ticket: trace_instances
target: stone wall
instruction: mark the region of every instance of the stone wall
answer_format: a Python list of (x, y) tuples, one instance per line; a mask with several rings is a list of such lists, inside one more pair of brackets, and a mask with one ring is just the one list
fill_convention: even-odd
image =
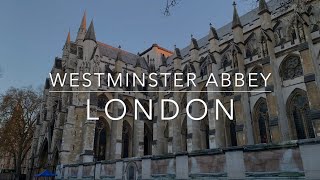
[(280, 144), (264, 144), (223, 149), (215, 149), (186, 153), (171, 154), (160, 156), (147, 156), (143, 157), (101, 162), (69, 165), (61, 165), (57, 167), (57, 179), (151, 179), (258, 179), (315, 179), (320, 177), (320, 157), (318, 154), (320, 151), (320, 139), (310, 139), (312, 140), (292, 141)]

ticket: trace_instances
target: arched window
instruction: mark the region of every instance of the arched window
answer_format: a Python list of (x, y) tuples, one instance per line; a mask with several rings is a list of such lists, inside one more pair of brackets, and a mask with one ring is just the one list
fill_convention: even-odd
[(233, 90), (234, 92), (233, 83), (231, 83), (231, 85), (227, 87), (222, 87), (221, 90), (222, 92), (221, 93), (224, 97), (233, 96), (234, 94)]
[(257, 88), (261, 88), (265, 86), (265, 82), (262, 76), (260, 75), (263, 74), (263, 70), (262, 67), (258, 66), (259, 67), (255, 67), (250, 73), (257, 73), (257, 75), (252, 75), (251, 77), (255, 79), (257, 79), (257, 81), (252, 82), (252, 86), (253, 85), (258, 87), (249, 87), (252, 89)]
[(94, 144), (94, 156), (97, 161), (106, 160), (107, 158), (107, 151), (109, 150), (111, 137), (110, 128), (107, 122), (104, 118), (100, 117), (98, 121), (96, 121), (95, 133)]
[(187, 74), (190, 73), (191, 73), (191, 68), (189, 64), (186, 64), (183, 70), (183, 83), (186, 83), (187, 81)]
[(200, 60), (200, 70), (201, 68), (200, 72), (200, 76), (203, 78), (204, 75), (205, 77), (208, 73), (208, 65), (209, 65), (208, 61), (208, 57), (204, 58), (202, 57)]
[(53, 156), (52, 171), (52, 172), (56, 172), (56, 168), (59, 163), (60, 165), (60, 161), (59, 152), (57, 148), (56, 149), (54, 152), (55, 152)]
[(246, 58), (250, 58), (250, 59), (254, 56), (258, 55), (258, 53), (259, 51), (257, 38), (255, 33), (252, 33), (246, 41), (245, 43), (246, 53)]
[(277, 21), (277, 22), (273, 28), (274, 33), (275, 37), (276, 46), (282, 45), (286, 42), (284, 33), (284, 29), (285, 29), (284, 25), (281, 21)]
[(151, 155), (152, 153), (152, 147), (153, 135), (152, 128), (149, 127), (152, 126), (152, 124), (150, 125), (146, 125), (148, 124), (144, 123), (144, 155)]
[(106, 95), (102, 94), (98, 96), (98, 100), (97, 104), (98, 102), (97, 107), (100, 109), (105, 109), (105, 106), (108, 101), (108, 97), (107, 99)]
[[(128, 78), (128, 84), (126, 85), (124, 85), (125, 90), (128, 91), (133, 91), (133, 81), (132, 83), (133, 78), (129, 73)], [(126, 83), (125, 79), (124, 82), (125, 83)]]
[(281, 76), (283, 81), (288, 80), (295, 79), (295, 78), (303, 76), (303, 68), (299, 57), (297, 56), (292, 56), (292, 55), (284, 59), (280, 66), (280, 76)]
[(55, 125), (56, 119), (57, 121), (58, 111), (58, 101), (55, 101), (55, 102), (52, 108), (52, 119), (50, 123), (50, 132), (49, 130), (50, 134), (49, 134), (50, 136), (50, 140), (52, 141), (54, 131)]
[(232, 56), (230, 51), (228, 51), (223, 55), (221, 63), (221, 66), (225, 71), (227, 67), (232, 65), (232, 61), (231, 58)]
[(129, 180), (135, 180), (137, 179), (136, 175), (137, 171), (137, 167), (135, 163), (131, 162), (132, 163), (129, 163), (126, 169), (126, 179)]
[(131, 154), (132, 148), (132, 129), (130, 125), (127, 121), (125, 121), (123, 122), (122, 137), (122, 158), (127, 158), (132, 156), (132, 152)]
[(125, 99), (124, 102), (126, 106), (126, 111), (127, 109), (126, 113), (129, 114), (133, 114), (133, 107), (129, 100), (127, 99)]
[(185, 114), (185, 117), (182, 122), (181, 127), (181, 145), (182, 151), (187, 151), (187, 145), (188, 147), (187, 140), (188, 133), (187, 126), (187, 117)]
[(315, 133), (312, 121), (311, 120), (309, 115), (310, 113), (309, 101), (306, 92), (302, 90), (298, 89), (297, 88), (290, 96), (287, 103), (288, 116), (290, 120), (291, 130), (292, 137), (295, 139), (300, 139), (313, 138), (315, 137)]
[[(225, 132), (226, 142), (226, 146), (237, 146), (237, 139), (236, 122), (236, 116), (234, 112), (234, 120), (230, 120), (227, 115), (226, 117), (225, 115)], [(230, 113), (230, 110), (229, 111)]]
[(209, 125), (208, 116), (205, 117), (205, 118), (201, 120), (200, 131), (201, 129), (201, 143), (202, 149), (210, 149), (209, 142)]
[(185, 94), (187, 93), (183, 94), (181, 101), (181, 103), (180, 103), (182, 107), (182, 110), (186, 108), (187, 104), (187, 94)]
[(205, 86), (201, 91), (200, 95), (200, 99), (207, 103), (208, 101), (208, 94), (207, 89)]
[(174, 88), (174, 83), (172, 75), (171, 77), (170, 75), (167, 79), (167, 85), (166, 83), (167, 87), (168, 90), (173, 90)]
[(255, 142), (258, 143), (270, 143), (271, 141), (271, 135), (269, 127), (269, 117), (267, 103), (265, 99), (264, 98), (260, 98), (262, 99), (259, 99), (254, 107), (253, 128), (254, 127)]

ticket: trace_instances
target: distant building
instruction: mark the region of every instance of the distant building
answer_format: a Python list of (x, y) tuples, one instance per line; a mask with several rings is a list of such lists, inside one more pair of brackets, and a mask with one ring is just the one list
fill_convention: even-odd
[[(108, 179), (165, 178), (230, 177), (257, 177), (277, 173), (285, 177), (311, 177), (306, 164), (304, 145), (291, 140), (313, 139), (315, 145), (320, 134), (320, 71), (319, 67), (320, 33), (319, 28), (320, 2), (315, 0), (303, 5), (285, 1), (271, 0), (267, 4), (264, 0), (260, 0), (258, 8), (239, 18), (235, 4), (233, 21), (219, 29), (210, 26), (208, 35), (198, 40), (192, 37), (190, 45), (183, 49), (176, 48), (172, 52), (155, 44), (149, 49), (138, 55), (104, 44), (96, 39), (93, 21), (87, 30), (85, 14), (82, 20), (76, 39), (72, 42), (69, 33), (63, 49), (62, 58), (56, 58), (51, 73), (92, 72), (120, 73), (183, 72), (184, 74), (192, 72), (197, 74), (197, 88), (185, 89), (160, 87), (155, 89), (107, 87), (105, 84), (100, 88), (94, 86), (90, 89), (63, 87), (53, 88), (47, 78), (45, 86), (41, 117), (36, 130), (32, 152), (32, 174), (37, 173), (44, 169), (51, 169), (59, 174), (58, 179), (67, 178), (88, 178), (99, 177)], [(208, 72), (218, 75), (224, 72), (247, 74), (251, 72), (262, 73), (273, 73), (266, 88), (263, 83), (257, 83), (258, 87), (253, 89), (247, 87), (220, 89), (213, 87), (204, 88)], [(162, 98), (173, 99), (184, 107), (190, 99), (201, 98), (209, 105), (208, 115), (203, 121), (192, 121), (186, 117), (185, 108), (175, 120), (169, 122), (161, 120), (159, 113), (160, 102)], [(122, 121), (112, 121), (104, 114), (104, 106), (107, 101), (116, 98), (122, 99), (126, 104), (128, 112)], [(153, 99), (155, 103), (153, 121), (148, 121), (139, 113), (139, 121), (134, 121), (133, 112), (133, 98), (144, 100)], [(222, 115), (216, 122), (212, 103), (214, 99), (219, 99), (227, 105), (231, 98), (235, 100), (235, 120), (231, 121)], [(91, 98), (92, 114), (101, 118), (96, 122), (86, 120), (86, 98)], [(48, 93), (52, 91), (79, 91), (83, 90), (106, 91), (124, 91), (117, 93), (102, 92), (98, 93)], [(192, 112), (195, 116), (204, 110), (195, 104), (192, 108)], [(114, 105), (108, 110), (114, 114), (118, 114), (123, 110)], [(147, 91), (149, 90), (169, 91), (165, 93), (142, 93), (129, 91)], [(173, 106), (165, 109), (167, 115), (173, 113)], [(170, 82), (171, 78), (159, 80)], [(209, 91), (225, 91), (220, 93), (214, 93)], [(252, 91), (247, 93), (241, 93), (237, 91)], [(265, 91), (268, 93), (260, 93), (255, 91)], [(200, 93), (186, 92), (190, 90)]]

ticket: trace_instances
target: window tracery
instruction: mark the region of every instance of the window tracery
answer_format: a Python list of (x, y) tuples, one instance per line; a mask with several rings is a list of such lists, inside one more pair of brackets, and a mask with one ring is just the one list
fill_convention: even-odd
[(299, 57), (297, 56), (290, 56), (283, 61), (285, 62), (282, 62), (280, 71), (281, 75), (283, 81), (288, 80), (294, 79), (298, 77), (303, 76), (303, 68)]

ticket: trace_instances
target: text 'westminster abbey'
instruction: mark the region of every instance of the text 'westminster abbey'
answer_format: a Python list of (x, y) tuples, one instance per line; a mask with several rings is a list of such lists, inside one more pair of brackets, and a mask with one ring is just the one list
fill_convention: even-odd
[[(53, 87), (49, 79), (46, 80), (41, 113), (39, 117), (32, 147), (32, 173), (35, 174), (45, 169), (50, 169), (58, 173), (58, 179), (69, 177), (98, 177), (119, 179), (119, 171), (125, 179), (143, 178), (147, 172), (153, 177), (168, 174), (178, 178), (180, 171), (174, 170), (181, 160), (179, 155), (188, 154), (185, 162), (188, 166), (188, 171), (200, 174), (219, 172), (228, 161), (229, 156), (209, 155), (219, 163), (209, 170), (202, 170), (212, 166), (200, 163), (207, 163), (193, 153), (213, 152), (217, 149), (227, 149), (260, 144), (279, 144), (290, 141), (315, 138), (320, 136), (320, 59), (320, 1), (314, 0), (302, 5), (291, 3), (287, 4), (274, 0), (267, 2), (260, 0), (259, 7), (240, 17), (234, 4), (233, 21), (217, 30), (210, 24), (208, 35), (200, 39), (191, 38), (190, 45), (182, 49), (175, 47), (172, 52), (155, 44), (141, 53), (135, 54), (125, 51), (119, 47), (113, 47), (98, 41), (92, 21), (87, 29), (85, 13), (75, 40), (71, 40), (70, 31), (67, 37), (61, 58), (56, 57), (51, 73), (110, 73), (114, 75), (121, 73), (133, 73), (140, 74), (176, 72), (197, 74), (196, 87), (177, 88), (172, 85), (172, 78), (159, 78), (160, 85), (154, 88), (138, 86), (108, 87), (103, 79), (101, 87), (97, 87), (95, 82), (90, 88), (68, 86), (68, 79), (64, 87)], [(257, 82), (258, 87), (252, 88), (248, 86), (223, 88), (214, 86), (204, 87), (210, 73), (218, 77), (223, 73), (228, 73), (232, 76), (236, 73), (256, 73), (271, 74), (266, 87), (263, 79), (259, 78)], [(201, 99), (208, 104), (208, 115), (202, 121), (192, 121), (186, 114), (186, 104), (193, 99)], [(121, 121), (112, 121), (106, 117), (104, 106), (111, 99), (120, 99), (125, 102), (127, 113)], [(161, 99), (171, 99), (177, 102), (181, 108), (177, 118), (171, 121), (162, 121), (159, 113)], [(133, 109), (134, 99), (139, 99), (148, 110), (148, 99), (153, 99), (153, 116), (150, 122), (142, 112), (138, 113), (138, 121), (134, 120)], [(234, 100), (234, 119), (232, 122), (225, 114), (220, 113), (219, 121), (215, 121), (215, 99), (219, 99), (226, 107), (230, 107), (230, 99)], [(189, 109), (194, 118), (202, 114), (204, 109), (196, 103)], [(87, 121), (86, 99), (90, 99), (90, 112), (92, 116), (99, 117), (99, 121)], [(114, 105), (109, 107), (108, 112), (116, 116), (124, 110)], [(175, 112), (171, 104), (164, 108), (165, 115), (171, 116)], [(88, 91), (95, 91), (90, 93), (71, 92), (55, 92), (59, 91)], [(160, 86), (164, 81), (169, 83), (168, 87)], [(143, 164), (145, 160), (150, 160), (150, 164)], [(228, 167), (220, 171), (226, 174)], [(99, 171), (90, 168), (97, 168), (99, 163)], [(249, 91), (242, 94), (238, 91)]]

